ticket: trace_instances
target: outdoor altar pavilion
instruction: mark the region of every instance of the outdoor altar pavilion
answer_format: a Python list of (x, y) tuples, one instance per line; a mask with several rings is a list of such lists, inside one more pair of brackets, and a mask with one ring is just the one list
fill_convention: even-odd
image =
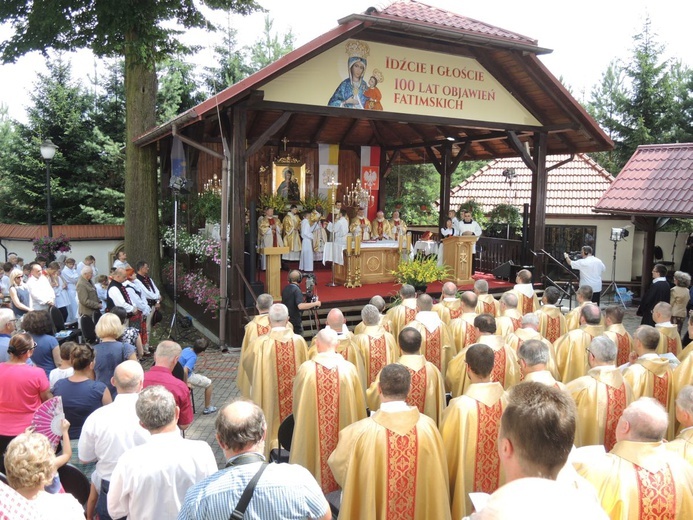
[[(221, 269), (222, 308), (219, 333), (221, 344), (239, 345), (243, 332), (245, 281), (250, 275), (244, 268), (244, 249), (233, 245), (244, 243), (245, 213), (262, 195), (274, 192), (282, 163), (296, 164), (303, 195), (323, 190), (326, 166), (337, 172), (337, 200), (343, 198), (348, 187), (361, 180), (365, 165), (384, 179), (396, 164), (432, 163), (441, 175), (440, 196), (442, 214), (448, 213), (451, 174), (461, 161), (520, 156), (532, 173), (528, 243), (533, 250), (543, 249), (548, 154), (572, 154), (612, 149), (613, 143), (584, 109), (540, 61), (539, 56), (550, 52), (531, 38), (412, 0), (401, 0), (381, 10), (374, 8), (340, 19), (337, 26), (256, 73), (134, 140), (135, 146), (156, 146), (160, 157), (162, 197), (170, 197), (171, 151), (174, 136), (184, 142), (192, 185), (200, 188), (216, 174), (222, 178), (222, 230), (230, 226), (228, 270)], [(378, 95), (364, 96), (366, 84), (374, 76)], [(374, 188), (375, 207), (384, 207), (384, 197)], [(227, 247), (226, 238), (222, 234), (222, 251)], [(379, 107), (370, 103), (379, 96)], [(360, 66), (362, 77), (355, 76)], [(346, 97), (353, 88), (352, 99)]]

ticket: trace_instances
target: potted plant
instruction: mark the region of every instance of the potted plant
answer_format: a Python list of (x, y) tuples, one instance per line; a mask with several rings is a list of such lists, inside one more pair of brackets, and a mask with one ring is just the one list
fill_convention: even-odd
[(495, 234), (501, 234), (504, 230), (506, 235), (505, 238), (510, 239), (510, 229), (512, 228), (517, 229), (522, 227), (522, 220), (519, 211), (515, 206), (508, 204), (499, 204), (493, 208), (489, 215), (489, 227)]
[(449, 275), (449, 267), (445, 265), (438, 265), (438, 260), (436, 256), (425, 257), (417, 256), (413, 260), (400, 262), (395, 270), (391, 272), (399, 284), (408, 284), (414, 286), (418, 291), (425, 292), (429, 283), (446, 279)]
[(62, 234), (57, 237), (41, 237), (33, 239), (33, 251), (36, 252), (37, 256), (43, 256), (51, 261), (54, 261), (56, 257), (56, 253), (65, 253), (71, 251), (70, 239), (66, 235)]

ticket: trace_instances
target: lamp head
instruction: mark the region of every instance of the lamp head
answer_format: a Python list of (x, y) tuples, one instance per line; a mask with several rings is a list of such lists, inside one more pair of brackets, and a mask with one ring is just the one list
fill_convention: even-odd
[(50, 139), (46, 139), (41, 143), (40, 149), (41, 155), (45, 161), (50, 161), (54, 158), (56, 151), (58, 148)]

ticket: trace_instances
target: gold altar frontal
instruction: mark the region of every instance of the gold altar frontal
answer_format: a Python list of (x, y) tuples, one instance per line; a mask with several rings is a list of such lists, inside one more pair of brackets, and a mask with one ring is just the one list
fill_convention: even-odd
[(344, 265), (335, 265), (335, 282), (343, 284), (347, 287), (359, 286), (363, 284), (390, 283), (395, 282), (395, 277), (392, 273), (398, 266), (400, 259), (400, 251), (396, 241), (390, 242), (361, 242), (359, 254), (349, 254), (345, 249), (344, 254)]

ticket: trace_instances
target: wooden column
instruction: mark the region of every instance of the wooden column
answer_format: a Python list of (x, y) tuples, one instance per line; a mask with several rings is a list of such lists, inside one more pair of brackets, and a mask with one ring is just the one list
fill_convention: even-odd
[(243, 327), (242, 317), (244, 296), (244, 288), (234, 267), (238, 265), (242, 272), (244, 263), (245, 223), (247, 172), (245, 149), (247, 114), (245, 107), (241, 105), (237, 105), (229, 111), (231, 123), (229, 127), (231, 133), (230, 146), (231, 165), (229, 206), (225, 209), (229, 212), (230, 240), (231, 247), (229, 275), (227, 285), (227, 293), (229, 297), (228, 323), (226, 328), (229, 346), (239, 347), (242, 341)]
[[(546, 212), (547, 172), (546, 166), (547, 142), (548, 137), (546, 133), (535, 133), (533, 138), (534, 149), (533, 160), (535, 167), (533, 170), (529, 219), (529, 243), (532, 250), (536, 251), (544, 249), (545, 232)], [(543, 265), (541, 261), (541, 257), (537, 256), (534, 261), (535, 265), (535, 275), (532, 282), (536, 283), (540, 280), (543, 274)]]
[(656, 217), (646, 217), (633, 217), (632, 221), (637, 228), (645, 232), (641, 279), (641, 284), (640, 297), (642, 298), (646, 289), (652, 283), (652, 269), (654, 265), (654, 252), (656, 233)]
[(446, 143), (441, 146), (441, 157), (439, 173), (440, 173), (440, 194), (439, 192), (440, 204), (439, 221), (438, 228), (444, 228), (450, 203), (451, 177), (452, 172), (451, 167), (451, 144)]

